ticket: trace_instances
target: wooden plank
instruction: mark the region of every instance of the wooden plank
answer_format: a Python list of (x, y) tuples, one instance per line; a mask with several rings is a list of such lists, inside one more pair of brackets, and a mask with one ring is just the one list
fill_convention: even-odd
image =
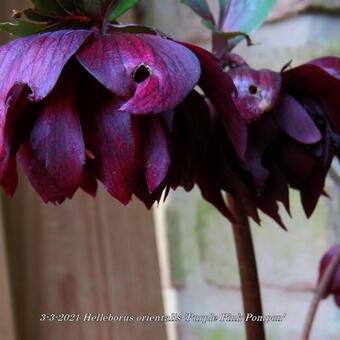
[(7, 262), (7, 258), (5, 249), (5, 245), (3, 235), (3, 225), (1, 220), (0, 227), (0, 334), (3, 339), (14, 340), (15, 338), (14, 320), (13, 315), (11, 293), (10, 295), (9, 279)]
[[(58, 207), (43, 204), (21, 175), (21, 185), (14, 200), (3, 199), (6, 242), (9, 256), (11, 287), (13, 293), (19, 340), (98, 340), (166, 339), (165, 324), (160, 322), (119, 322), (77, 321), (71, 322), (39, 321), (42, 314), (80, 314), (81, 321), (88, 312), (94, 315), (100, 313), (124, 316), (151, 315), (162, 315), (164, 312), (153, 217), (139, 202), (133, 202), (127, 207), (123, 207), (101, 189), (96, 200), (83, 193), (78, 193), (73, 200)], [(1, 1), (0, 12), (3, 20), (12, 8), (22, 8), (27, 1)], [(12, 340), (11, 335), (5, 336), (0, 322), (0, 339)], [(8, 328), (11, 324), (3, 318), (4, 308), (1, 312), (2, 321)], [(3, 288), (4, 283), (0, 281), (0, 293), (9, 296)], [(4, 270), (2, 263), (4, 256), (0, 251), (0, 270)], [(10, 306), (0, 295), (1, 306), (5, 303)], [(7, 277), (0, 272), (2, 278)]]
[(140, 203), (133, 203), (128, 207), (122, 207), (101, 190), (96, 200), (80, 193), (71, 201), (57, 207), (43, 204), (26, 182), (13, 201), (6, 201), (5, 217), (13, 286), (15, 294), (15, 303), (18, 319), (20, 339), (31, 340), (72, 340), (100, 339), (104, 340), (159, 339), (166, 339), (164, 323), (112, 322), (40, 322), (41, 314), (59, 314), (72, 313), (81, 314), (81, 320), (86, 313), (100, 313), (118, 315), (155, 315), (164, 314), (152, 214), (146, 211)]

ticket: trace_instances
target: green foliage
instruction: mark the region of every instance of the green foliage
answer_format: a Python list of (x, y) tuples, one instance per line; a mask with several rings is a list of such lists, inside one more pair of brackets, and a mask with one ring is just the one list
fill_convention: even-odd
[(63, 28), (61, 22), (56, 22), (48, 24), (37, 23), (23, 20), (18, 19), (15, 24), (11, 23), (0, 23), (0, 31), (4, 31), (12, 35), (19, 37), (27, 36), (30, 35)]
[(181, 0), (181, 2), (189, 7), (197, 14), (202, 18), (202, 22), (204, 26), (211, 30), (214, 30), (215, 25), (215, 21), (211, 12), (208, 4), (206, 0)]
[(277, 0), (230, 0), (228, 1), (224, 0), (220, 0), (220, 9), (221, 13), (219, 25), (220, 30), (225, 32), (236, 31), (240, 31), (249, 34), (256, 29), (263, 23), (269, 12)]
[(218, 37), (219, 41), (224, 40), (228, 50), (230, 50), (243, 39), (247, 40), (248, 45), (251, 45), (251, 41), (249, 35), (263, 23), (273, 5), (275, 4), (277, 0), (219, 0), (220, 11), (218, 24), (216, 25), (208, 4), (207, 0), (182, 0), (180, 1), (188, 6), (203, 19), (202, 21), (205, 27), (213, 31), (213, 34)]
[(109, 15), (109, 20), (110, 22), (114, 21), (123, 14), (131, 8), (135, 6), (140, 1), (138, 0), (121, 0), (123, 1), (119, 1), (113, 5)]

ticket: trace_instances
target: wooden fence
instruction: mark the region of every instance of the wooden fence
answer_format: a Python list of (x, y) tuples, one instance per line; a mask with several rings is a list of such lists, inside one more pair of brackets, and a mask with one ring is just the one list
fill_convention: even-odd
[[(40, 321), (42, 314), (61, 314), (72, 313), (84, 315), (88, 313), (97, 314), (130, 315), (163, 314), (163, 303), (153, 217), (140, 203), (134, 202), (128, 207), (121, 206), (102, 190), (99, 190), (98, 197), (94, 199), (82, 193), (78, 193), (75, 198), (59, 207), (43, 204), (21, 173), (20, 179), (21, 183), (13, 201), (3, 197), (3, 224), (0, 230), (0, 338), (7, 340), (87, 340), (109, 340), (154, 339), (161, 340), (166, 338), (165, 323), (119, 322), (58, 322)], [(7, 0), (0, 3), (0, 13), (2, 21), (10, 16), (12, 7), (18, 9), (23, 8), (29, 1), (13, 1)]]

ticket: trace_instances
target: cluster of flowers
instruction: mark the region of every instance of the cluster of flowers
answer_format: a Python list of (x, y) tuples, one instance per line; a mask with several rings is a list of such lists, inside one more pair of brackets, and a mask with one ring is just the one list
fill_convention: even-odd
[(241, 203), (250, 217), (259, 222), (259, 208), (283, 226), (278, 211), (278, 202), (282, 202), (289, 212), (288, 187), (299, 189), (306, 214), (310, 216), (324, 190), (325, 178), (333, 158), (340, 155), (340, 59), (333, 57), (321, 58), (295, 68), (287, 67), (280, 72), (252, 69), (245, 63), (225, 66), (211, 53), (197, 46), (174, 41), (152, 30), (127, 30), (108, 25), (104, 30), (98, 29), (98, 25), (82, 20), (80, 27), (50, 30), (20, 38), (0, 47), (0, 180), (7, 193), (13, 195), (17, 185), (16, 163), (18, 159), (31, 184), (45, 202), (61, 203), (67, 198), (71, 198), (79, 187), (95, 196), (98, 180), (102, 182), (109, 193), (124, 204), (128, 204), (134, 194), (150, 208), (164, 193), (181, 186), (190, 191), (197, 184), (205, 199), (210, 202), (227, 218), (233, 219), (224, 198), (224, 193), (228, 193)]

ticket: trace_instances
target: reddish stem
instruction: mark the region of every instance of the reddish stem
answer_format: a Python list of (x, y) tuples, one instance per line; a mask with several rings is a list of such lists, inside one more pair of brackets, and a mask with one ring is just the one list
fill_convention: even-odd
[(338, 252), (332, 259), (326, 269), (319, 283), (315, 293), (314, 298), (309, 309), (306, 320), (301, 340), (307, 340), (309, 339), (312, 328), (318, 307), (319, 307), (320, 302), (324, 296), (326, 291), (328, 288), (340, 262), (340, 252)]
[(242, 206), (234, 199), (229, 194), (228, 199), (231, 210), (237, 222), (233, 224), (233, 231), (236, 248), (239, 268), (244, 314), (247, 338), (249, 340), (265, 340), (265, 331), (263, 322), (246, 320), (248, 315), (259, 316), (263, 316), (262, 308), (261, 295), (256, 262), (255, 254), (249, 222), (244, 210)]

